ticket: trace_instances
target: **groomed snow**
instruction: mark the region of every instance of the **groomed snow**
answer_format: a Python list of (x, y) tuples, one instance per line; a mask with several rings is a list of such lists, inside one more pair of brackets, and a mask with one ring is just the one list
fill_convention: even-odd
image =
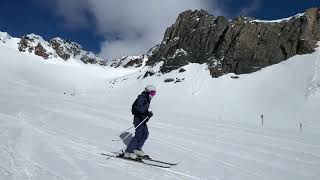
[[(296, 56), (286, 61), (252, 74), (241, 75), (239, 79), (232, 79), (229, 74), (214, 80), (210, 77), (205, 65), (191, 64), (185, 67), (186, 72), (182, 73), (174, 72), (160, 76), (154, 76), (136, 80), (141, 73), (137, 70), (117, 69), (81, 64), (76, 62), (46, 61), (39, 57), (19, 52), (2, 44), (0, 50), (0, 176), (0, 180), (29, 179), (33, 180), (66, 179), (97, 180), (114, 179), (121, 180), (168, 179), (271, 180), (300, 180), (304, 179), (317, 180), (320, 175), (319, 106), (319, 100), (314, 97), (305, 98), (320, 50), (310, 55)], [(132, 118), (130, 111), (131, 104), (146, 85), (151, 83), (157, 86), (157, 95), (152, 101), (151, 108), (155, 115), (149, 122), (150, 136), (143, 150), (155, 158), (180, 163), (179, 165), (167, 170), (141, 165), (136, 163), (112, 159), (107, 160), (98, 153), (118, 150), (124, 147), (122, 143), (112, 141), (123, 130), (131, 126)], [(185, 80), (179, 83), (164, 83), (165, 78), (180, 78)], [(261, 127), (261, 114), (264, 114), (264, 127)], [(302, 123), (302, 132), (300, 132), (299, 123)], [(75, 92), (75, 96), (69, 95)]]

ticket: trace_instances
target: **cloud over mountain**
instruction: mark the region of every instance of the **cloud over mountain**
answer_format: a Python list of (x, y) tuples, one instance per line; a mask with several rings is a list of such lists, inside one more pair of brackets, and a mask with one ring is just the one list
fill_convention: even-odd
[(105, 38), (105, 40), (101, 45), (100, 55), (107, 58), (115, 58), (126, 54), (135, 55), (145, 52), (150, 48), (160, 42), (164, 34), (166, 28), (172, 24), (179, 13), (187, 9), (204, 9), (209, 11), (216, 15), (221, 15), (222, 13), (216, 6), (215, 1), (203, 0), (134, 0), (136, 1), (128, 0), (71, 0), (66, 1), (62, 0), (55, 0), (47, 3), (49, 3), (58, 9), (54, 12), (64, 21), (67, 26), (76, 28), (84, 26), (88, 28), (94, 28), (97, 33)]

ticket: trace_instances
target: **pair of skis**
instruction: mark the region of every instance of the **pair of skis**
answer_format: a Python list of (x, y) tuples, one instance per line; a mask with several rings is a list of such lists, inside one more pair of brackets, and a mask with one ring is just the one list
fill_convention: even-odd
[(150, 158), (138, 157), (140, 158), (134, 159), (128, 158), (123, 156), (122, 153), (114, 152), (112, 152), (112, 154), (101, 153), (101, 155), (108, 156), (106, 157), (113, 158), (117, 158), (121, 159), (135, 162), (140, 163), (146, 165), (162, 168), (172, 168), (170, 167), (175, 166), (179, 164), (177, 163), (173, 163), (157, 160)]

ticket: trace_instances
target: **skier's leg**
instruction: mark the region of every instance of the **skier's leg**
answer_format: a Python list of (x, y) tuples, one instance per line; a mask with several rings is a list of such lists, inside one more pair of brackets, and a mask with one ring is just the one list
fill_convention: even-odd
[(137, 143), (137, 148), (138, 150), (142, 150), (142, 148), (145, 142), (149, 135), (149, 133), (148, 129), (147, 124), (143, 124), (143, 132), (141, 136), (141, 140), (140, 138)]
[[(135, 131), (135, 135), (130, 142), (125, 151), (130, 153), (134, 153), (132, 152), (137, 149), (138, 145), (142, 138), (143, 134), (143, 125), (140, 125)], [(139, 119), (135, 118), (134, 120), (134, 124), (136, 128), (140, 123)]]
[(133, 153), (133, 149), (134, 151), (137, 143), (137, 138), (135, 135), (131, 140), (125, 151), (126, 152)]

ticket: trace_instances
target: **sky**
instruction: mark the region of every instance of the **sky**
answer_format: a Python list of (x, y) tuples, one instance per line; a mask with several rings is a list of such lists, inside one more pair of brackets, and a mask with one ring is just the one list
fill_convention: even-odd
[(92, 51), (104, 58), (111, 59), (119, 57), (123, 55), (138, 55), (146, 52), (155, 45), (161, 42), (166, 28), (173, 24), (179, 13), (189, 9), (204, 9), (216, 16), (221, 15), (226, 16), (231, 19), (240, 15), (249, 16), (267, 20), (278, 19), (288, 17), (304, 11), (308, 8), (313, 7), (320, 7), (320, 0), (280, 0), (276, 1), (266, 0), (2, 0), (0, 14), (0, 31), (8, 32), (11, 36), (20, 37), (26, 34), (33, 33), (37, 34), (48, 40), (54, 37), (61, 37), (79, 43), (87, 50)]

